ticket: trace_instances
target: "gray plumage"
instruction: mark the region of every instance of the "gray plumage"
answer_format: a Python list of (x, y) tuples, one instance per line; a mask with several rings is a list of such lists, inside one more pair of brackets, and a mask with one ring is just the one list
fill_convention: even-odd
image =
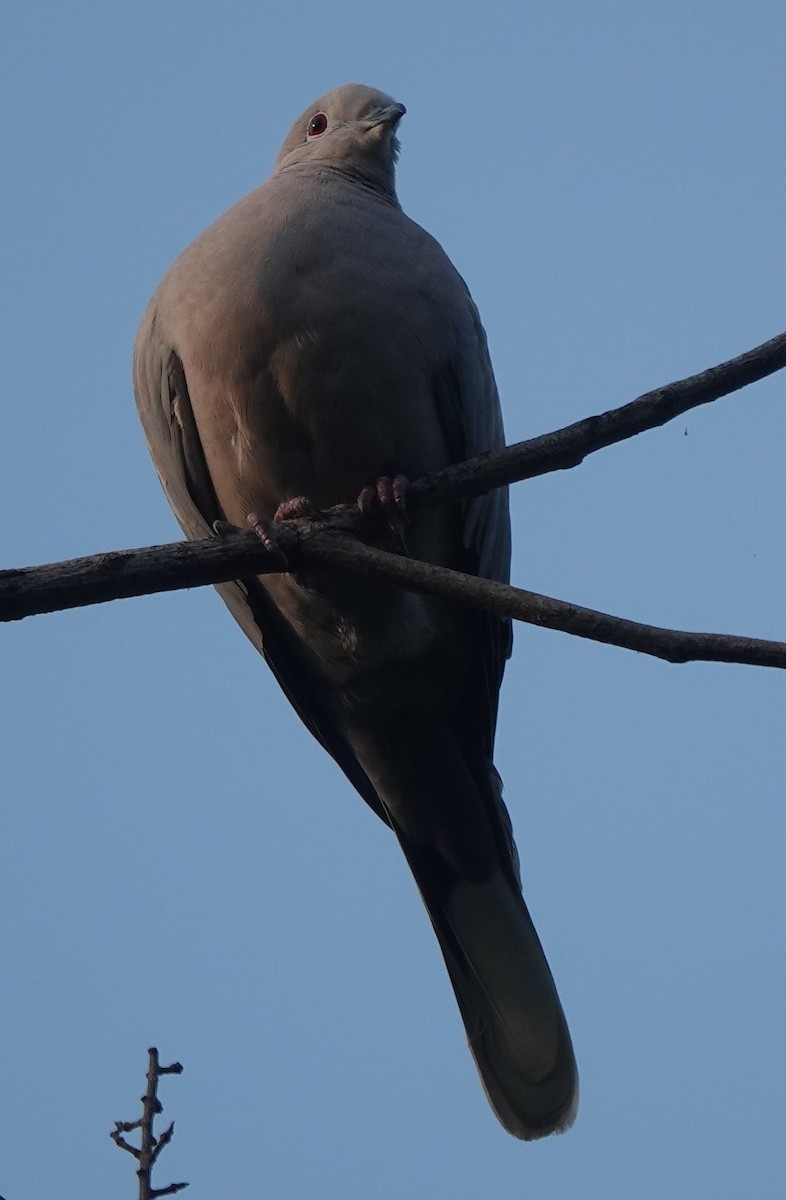
[[(173, 509), (187, 537), (205, 537), (217, 518), (242, 526), (251, 511), (270, 521), (282, 501), (305, 495), (318, 507), (351, 502), (382, 475), (420, 476), (503, 444), (501, 413), (484, 333), (466, 286), (436, 241), (402, 213), (395, 194), (396, 127), (404, 109), (388, 96), (362, 85), (346, 85), (310, 105), (284, 141), (272, 177), (213, 224), (170, 268), (146, 311), (137, 339), (134, 366), (136, 398), (152, 456)], [(437, 600), (326, 572), (317, 576), (267, 575), (218, 588), (233, 614), (264, 656), (299, 714), (372, 808), (392, 827), (402, 847), (436, 931), (486, 1092), (503, 1125), (518, 1137), (533, 1139), (570, 1125), (579, 1092), (570, 1038), (548, 965), (521, 895), (516, 851), (492, 756), (498, 692), (510, 643), (509, 623)], [(410, 551), (419, 558), (507, 581), (511, 546), (506, 492), (502, 489), (466, 505), (430, 511), (407, 532)]]

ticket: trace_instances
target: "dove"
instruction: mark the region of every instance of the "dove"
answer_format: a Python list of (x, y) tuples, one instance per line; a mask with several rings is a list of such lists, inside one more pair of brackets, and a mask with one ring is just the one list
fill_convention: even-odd
[[(244, 527), (250, 517), (275, 540), (276, 521), (298, 513), (304, 497), (317, 509), (358, 501), (384, 511), (374, 543), (400, 550), (394, 531), (404, 521), (405, 482), (505, 444), (500, 406), (484, 331), (468, 288), (436, 240), (403, 213), (396, 195), (397, 128), (406, 108), (386, 94), (361, 84), (337, 87), (308, 107), (285, 138), (271, 177), (223, 215), (184, 251), (164, 276), (142, 319), (134, 351), (134, 389), (147, 443), (168, 499), (187, 538), (207, 537), (217, 521)], [(324, 569), (306, 574), (285, 571), (219, 585), (219, 592), (306, 725), (398, 840), (431, 919), (486, 1095), (505, 1129), (527, 1141), (567, 1128), (576, 1116), (578, 1079), (571, 1039), (549, 966), (522, 896), (518, 856), (493, 757), (499, 690), (512, 639), (509, 621), (435, 598)], [(432, 508), (407, 526), (407, 551), (419, 559), (504, 582), (509, 578), (510, 526), (505, 488), (461, 505)]]

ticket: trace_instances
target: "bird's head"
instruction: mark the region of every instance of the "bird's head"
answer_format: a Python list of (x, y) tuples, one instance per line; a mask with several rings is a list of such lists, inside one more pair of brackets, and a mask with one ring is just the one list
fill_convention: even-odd
[(362, 84), (347, 84), (334, 89), (310, 105), (292, 127), (280, 150), (275, 167), (276, 174), (297, 164), (312, 163), (343, 172), (395, 197), (395, 164), (399, 149), (396, 128), (406, 108), (386, 94)]

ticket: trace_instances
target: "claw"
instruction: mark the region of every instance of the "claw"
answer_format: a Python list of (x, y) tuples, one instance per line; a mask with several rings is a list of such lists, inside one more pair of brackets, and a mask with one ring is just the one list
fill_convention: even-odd
[(268, 551), (278, 559), (289, 571), (290, 565), (286, 554), (275, 538), (274, 529), (277, 522), (315, 516), (317, 511), (307, 497), (300, 496), (282, 501), (278, 507), (271, 522), (265, 521), (255, 513), (250, 513), (247, 518), (247, 523)]
[(224, 539), (229, 537), (242, 531), (236, 526), (225, 520), (215, 520), (212, 524), (212, 530), (218, 537)]
[(358, 506), (362, 514), (367, 517), (377, 516), (380, 511), (403, 552), (407, 553), (404, 532), (407, 523), (406, 508), (406, 491), (410, 482), (406, 476), (399, 474), (392, 479), (387, 476), (380, 476), (375, 486), (365, 486), (358, 497)]
[(299, 496), (284, 501), (279, 505), (273, 518), (273, 522), (302, 518), (309, 518), (317, 516), (317, 511), (307, 496)]
[(358, 497), (358, 507), (361, 513), (365, 517), (371, 517), (375, 515), (375, 504), (377, 500), (377, 492), (376, 488), (369, 486), (365, 486), (361, 491)]
[(392, 486), (393, 499), (398, 513), (404, 524), (408, 523), (406, 495), (409, 485), (409, 478), (401, 474), (397, 474), (393, 479)]
[(250, 513), (247, 518), (247, 522), (250, 528), (256, 535), (268, 551), (283, 565), (288, 569), (290, 564), (286, 555), (281, 546), (277, 544), (273, 535), (273, 526), (275, 522), (265, 522), (255, 513)]

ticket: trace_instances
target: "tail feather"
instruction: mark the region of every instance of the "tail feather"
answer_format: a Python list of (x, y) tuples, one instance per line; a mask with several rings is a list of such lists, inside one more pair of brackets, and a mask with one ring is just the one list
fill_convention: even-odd
[(434, 926), (485, 1091), (502, 1125), (517, 1137), (530, 1140), (567, 1129), (574, 1121), (578, 1100), (577, 1069), (567, 1025), (546, 958), (521, 893), (516, 852), (498, 777), (490, 763), (472, 759), (443, 723), (389, 721), (383, 731), (351, 731), (354, 750), (398, 838)]
[(457, 881), (447, 895), (433, 885), (433, 877), (421, 854), (401, 841), (437, 935), (465, 1027), (469, 1044), (488, 1100), (504, 1127), (517, 1138), (532, 1140), (566, 1130), (574, 1121), (578, 1105), (578, 1075), (570, 1036), (552, 975), (526, 905), (501, 872), (485, 882)]

